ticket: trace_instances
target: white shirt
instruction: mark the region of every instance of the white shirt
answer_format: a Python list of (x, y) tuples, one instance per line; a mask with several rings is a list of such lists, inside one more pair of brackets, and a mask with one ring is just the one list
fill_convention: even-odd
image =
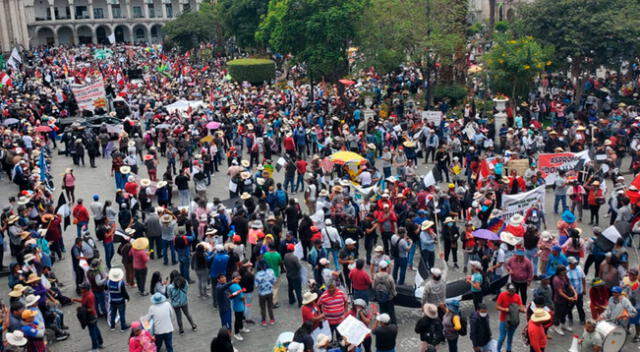
[(363, 186), (367, 186), (371, 185), (372, 180), (371, 175), (372, 174), (368, 171), (363, 171), (358, 177), (358, 179), (361, 185)]
[(149, 308), (148, 313), (150, 317), (154, 319), (153, 330), (155, 335), (169, 333), (173, 332), (174, 328), (172, 322), (173, 309), (171, 305), (168, 301), (158, 304), (152, 304)]

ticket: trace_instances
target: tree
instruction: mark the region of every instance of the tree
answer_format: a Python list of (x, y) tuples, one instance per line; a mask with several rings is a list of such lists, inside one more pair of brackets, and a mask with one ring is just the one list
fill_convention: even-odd
[(334, 82), (347, 73), (348, 66), (347, 57), (347, 50), (355, 35), (355, 24), (365, 4), (365, 0), (270, 0), (267, 14), (260, 23), (256, 36), (258, 42), (266, 44), (276, 51), (284, 54), (291, 53), (295, 62), (306, 64), (308, 74), (311, 80), (322, 78)]
[(193, 48), (197, 48), (201, 42), (206, 42), (222, 38), (222, 30), (216, 8), (208, 3), (202, 3), (199, 11), (184, 13), (175, 19), (167, 23), (162, 30), (165, 35), (164, 42), (170, 45), (176, 45), (185, 51)]
[(501, 87), (510, 86), (511, 90), (510, 96), (512, 104), (516, 105), (518, 98), (518, 92), (529, 87), (536, 75), (537, 75), (553, 63), (549, 59), (552, 55), (553, 51), (553, 47), (549, 46), (544, 47), (532, 37), (524, 37), (517, 39), (510, 39), (507, 34), (494, 34), (494, 44), (489, 52), (484, 55), (483, 59), (488, 69), (493, 87)]
[(218, 4), (222, 15), (223, 23), (228, 34), (235, 36), (238, 46), (244, 48), (256, 48), (255, 34), (260, 23), (261, 18), (266, 14), (268, 6), (268, 0), (220, 0)]
[(576, 97), (581, 97), (583, 82), (579, 78), (586, 72), (592, 72), (601, 65), (609, 66), (618, 64), (625, 60), (632, 59), (638, 55), (638, 39), (640, 35), (640, 4), (635, 0), (537, 0), (523, 6), (519, 11), (518, 30), (525, 35), (535, 35), (543, 44), (554, 45), (556, 49), (554, 60), (559, 67), (569, 68), (576, 83)]

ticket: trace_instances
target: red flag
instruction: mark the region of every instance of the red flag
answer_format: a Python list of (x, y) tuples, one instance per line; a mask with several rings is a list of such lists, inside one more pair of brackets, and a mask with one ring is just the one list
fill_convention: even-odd
[(190, 51), (187, 51), (184, 56), (186, 60), (187, 59), (190, 58), (191, 54)]
[(640, 189), (640, 173), (631, 183), (631, 185), (635, 186), (639, 191)]
[(213, 106), (214, 98), (213, 89), (210, 89), (209, 96), (210, 100), (210, 104), (212, 104)]
[(118, 71), (117, 75), (116, 76), (116, 82), (120, 88), (121, 89), (124, 87), (126, 82), (125, 81), (124, 77), (121, 72), (122, 71)]
[(13, 87), (12, 80), (10, 76), (4, 72), (1, 72), (0, 75), (0, 84), (4, 87)]

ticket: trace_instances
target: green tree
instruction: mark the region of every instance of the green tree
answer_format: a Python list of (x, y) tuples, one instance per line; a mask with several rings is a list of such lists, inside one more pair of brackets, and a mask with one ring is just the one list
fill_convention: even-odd
[(311, 81), (321, 78), (331, 81), (336, 81), (348, 72), (347, 50), (355, 35), (355, 24), (362, 11), (366, 0), (270, 0), (267, 15), (263, 17), (256, 35), (257, 42), (266, 44), (274, 50), (283, 54), (292, 53), (294, 62), (305, 63)]
[(195, 12), (188, 12), (167, 23), (162, 30), (165, 35), (164, 42), (170, 46), (177, 45), (184, 51), (194, 48), (198, 48), (200, 43), (222, 38), (222, 28), (216, 7), (207, 3), (202, 3), (199, 11)]
[(549, 46), (544, 47), (532, 37), (524, 37), (516, 39), (510, 39), (508, 35), (504, 34), (494, 34), (494, 44), (489, 52), (483, 56), (493, 87), (498, 89), (510, 86), (511, 92), (510, 97), (512, 104), (517, 105), (518, 93), (529, 87), (537, 75), (553, 63), (549, 60), (553, 52), (553, 47)]
[[(523, 5), (519, 10), (518, 30), (523, 34), (536, 36), (542, 43), (556, 46), (554, 61), (559, 67), (569, 68), (574, 79), (582, 77), (585, 72), (592, 72), (601, 65), (610, 66), (618, 65), (622, 61), (634, 58), (638, 55), (638, 39), (640, 35), (640, 3), (636, 0), (537, 0), (528, 4)], [(576, 83), (577, 92), (576, 96), (581, 96), (583, 81), (579, 79)]]
[(222, 16), (223, 23), (228, 34), (235, 36), (238, 46), (244, 48), (256, 48), (255, 34), (260, 23), (260, 19), (266, 14), (269, 0), (219, 0), (220, 12)]

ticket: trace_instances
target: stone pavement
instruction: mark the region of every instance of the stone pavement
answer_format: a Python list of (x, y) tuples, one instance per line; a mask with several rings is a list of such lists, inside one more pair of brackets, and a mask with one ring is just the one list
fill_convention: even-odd
[[(184, 351), (203, 352), (209, 351), (209, 344), (221, 325), (217, 310), (213, 308), (210, 299), (200, 299), (197, 295), (197, 290), (194, 284), (190, 290), (190, 310), (198, 327), (198, 332), (192, 332), (186, 322), (184, 335), (173, 334), (174, 350), (180, 352)], [(301, 316), (298, 308), (287, 304), (286, 279), (283, 279), (280, 296), (281, 308), (274, 310), (277, 322), (274, 326), (263, 327), (258, 325), (250, 326), (251, 332), (243, 335), (246, 339), (242, 342), (232, 341), (239, 352), (271, 352), (278, 335), (285, 331), (294, 331), (301, 323)], [(76, 197), (85, 199), (88, 205), (93, 194), (100, 194), (102, 200), (113, 199), (115, 184), (110, 174), (110, 160), (102, 159), (97, 161), (98, 168), (82, 167), (74, 167), (71, 159), (56, 155), (54, 156), (52, 173), (58, 186), (65, 167), (73, 167), (77, 176)], [(412, 352), (419, 351), (420, 341), (414, 330), (415, 323), (422, 315), (421, 310), (397, 307), (397, 313), (400, 327), (396, 352)], [(87, 351), (91, 348), (87, 330), (81, 330), (75, 316), (75, 305), (65, 308), (66, 324), (70, 326), (71, 337), (67, 341), (54, 343), (50, 347), (52, 352), (68, 352)], [(106, 351), (127, 351), (128, 332), (110, 331), (102, 319), (99, 325), (105, 341)], [(129, 288), (131, 300), (127, 305), (127, 322), (138, 318), (146, 313), (150, 304), (149, 297), (142, 297)], [(68, 254), (67, 259), (55, 265), (55, 271), (60, 279), (66, 285), (62, 292), (71, 297), (75, 297), (70, 259)], [(225, 199), (228, 195), (227, 189), (228, 179), (224, 172), (215, 175), (208, 191), (209, 197), (215, 196)], [(569, 348), (571, 340), (568, 334), (563, 337), (551, 332), (552, 338), (546, 352), (556, 352), (565, 351)], [(547, 214), (547, 223), (550, 230), (554, 231), (558, 217), (552, 214), (553, 195), (550, 189), (546, 196), (545, 210)], [(165, 278), (178, 266), (165, 266), (157, 259), (150, 262), (148, 281), (155, 270), (160, 271)], [(489, 305), (493, 338), (498, 339), (498, 315), (493, 302), (487, 297), (484, 302)], [(513, 352), (526, 352), (530, 349), (521, 342), (521, 331), (525, 318), (515, 335)], [(0, 194), (7, 196), (16, 193), (17, 188), (5, 178), (0, 181)], [(76, 230), (71, 225), (64, 233), (66, 247), (71, 248)], [(459, 351), (466, 352), (473, 351), (467, 335), (459, 339)], [(461, 271), (455, 271), (452, 267), (448, 267), (448, 281), (455, 281), (464, 277)], [(0, 294), (6, 303), (7, 285), (6, 277), (0, 280)], [(259, 307), (255, 298), (251, 313), (254, 320), (259, 321)], [(462, 304), (466, 316), (472, 311), (471, 301)], [(639, 348), (629, 340), (623, 351), (632, 351)], [(634, 251), (630, 251), (633, 265), (637, 265), (638, 261)], [(591, 228), (585, 224), (582, 225), (585, 236), (589, 235)], [(413, 283), (414, 272), (408, 272), (407, 283)], [(419, 174), (426, 174), (427, 168), (420, 163)], [(582, 335), (582, 329), (577, 323), (573, 332)], [(609, 220), (603, 217), (605, 210), (601, 210), (602, 225)], [(113, 259), (114, 264), (120, 263), (120, 258), (117, 254)], [(437, 350), (447, 351), (446, 345), (440, 345)], [(164, 159), (157, 170), (164, 170)], [(146, 171), (142, 167), (141, 177), (146, 177)], [(275, 177), (282, 178), (282, 172)], [(60, 190), (59, 188), (56, 192), (56, 200)], [(460, 262), (463, 256), (459, 253)], [(102, 254), (102, 246), (98, 245)]]

